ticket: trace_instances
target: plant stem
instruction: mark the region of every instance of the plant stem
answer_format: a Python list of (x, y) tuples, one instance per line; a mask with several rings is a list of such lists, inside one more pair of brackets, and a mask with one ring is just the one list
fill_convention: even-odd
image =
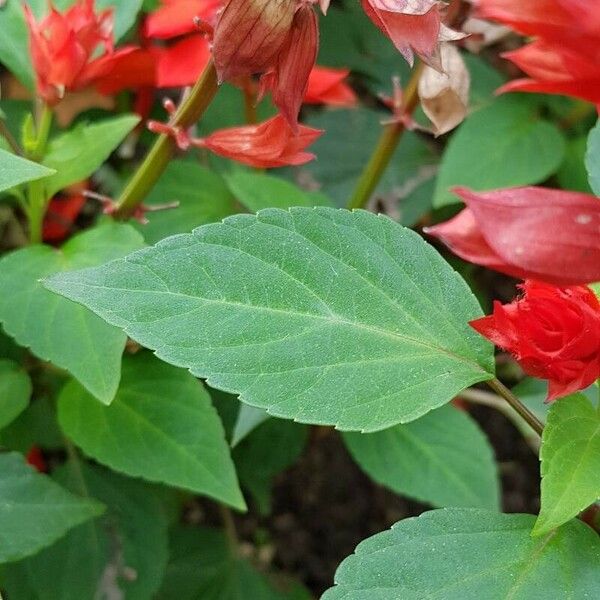
[[(166, 168), (176, 148), (176, 143), (172, 137), (162, 133), (156, 141), (118, 199), (114, 217), (122, 219), (128, 218), (143, 201)], [(212, 60), (207, 66), (188, 96), (178, 109), (170, 124), (174, 127), (188, 128), (200, 119), (213, 99), (218, 89), (217, 74)]]
[(219, 504), (219, 509), (225, 532), (232, 554), (236, 554), (238, 552), (239, 542), (234, 520), (230, 509), (222, 504)]
[[(365, 167), (354, 190), (353, 194), (348, 203), (347, 208), (352, 209), (364, 208), (380, 181), (399, 143), (406, 128), (404, 123), (398, 121), (386, 125), (369, 161)], [(404, 103), (403, 110), (408, 117), (412, 114), (418, 103), (418, 85), (423, 66), (420, 62), (415, 68), (403, 95)]]
[(534, 414), (505, 386), (497, 379), (495, 378), (486, 382), (496, 393), (504, 398), (510, 405), (531, 427), (538, 435), (542, 436), (544, 426)]
[[(27, 198), (26, 213), (28, 218), (29, 228), (29, 239), (32, 244), (42, 243), (42, 225), (48, 202), (45, 191), (45, 185), (43, 180), (37, 180), (29, 183), (27, 187), (28, 191)], [(50, 131), (52, 123), (53, 114), (48, 105), (44, 104), (41, 111), (36, 127), (36, 138), (34, 146), (28, 154), (27, 158), (34, 161), (38, 162), (42, 160), (46, 151)]]

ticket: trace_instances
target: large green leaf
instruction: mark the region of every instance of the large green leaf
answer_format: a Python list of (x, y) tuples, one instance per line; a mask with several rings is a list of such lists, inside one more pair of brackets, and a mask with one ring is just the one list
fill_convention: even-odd
[(438, 177), (434, 199), (435, 207), (458, 202), (449, 190), (454, 185), (465, 185), (477, 190), (482, 190), (539, 183), (555, 172), (562, 163), (565, 152), (565, 141), (557, 127), (535, 116), (536, 105), (525, 101), (520, 97), (504, 97), (489, 106), (471, 114), (454, 135), (444, 153)]
[(100, 514), (103, 509), (102, 505), (95, 501), (83, 499), (73, 495), (52, 481), (49, 477), (36, 473), (33, 468), (26, 464), (22, 456), (16, 453), (0, 454), (0, 563), (12, 562), (33, 554), (56, 541), (70, 529)]
[(200, 382), (184, 371), (161, 362), (147, 353), (123, 359), (122, 383), (111, 406), (102, 406), (75, 381), (67, 385), (60, 396), (58, 413), (59, 423), (67, 435), (90, 456), (116, 470), (127, 474), (205, 494), (241, 509), (245, 508), (220, 420)]
[(155, 246), (99, 268), (53, 277), (46, 284), (49, 288), (87, 306), (145, 346), (156, 350), (158, 357), (191, 370), (194, 375), (208, 379), (210, 385), (239, 395), (243, 402), (267, 409), (273, 415), (309, 423), (328, 424), (347, 430), (373, 431), (413, 420), (443, 404), (467, 386), (493, 377), (492, 346), (469, 329), (468, 321), (482, 313), (468, 287), (435, 250), (414, 233), (386, 218), (363, 211), (296, 208), (287, 212), (271, 208), (255, 215), (239, 215), (198, 229), (191, 235), (174, 236)]
[(28, 375), (24, 369), (17, 364), (9, 360), (4, 360), (0, 359), (0, 430), (12, 422), (28, 405), (32, 389), (31, 382)]
[(325, 593), (321, 600), (421, 600), (427, 598), (471, 600), (510, 600), (574, 599), (595, 598), (600, 588), (600, 539), (592, 530), (580, 522), (574, 521), (544, 538), (532, 538), (530, 532), (536, 517), (529, 515), (506, 515), (475, 509), (441, 509), (397, 523), (391, 530), (376, 535), (362, 542), (351, 556), (340, 565), (335, 578), (336, 586)]
[[(387, 113), (366, 109), (351, 109), (320, 112), (310, 117), (306, 122), (314, 127), (322, 129), (326, 132), (311, 146), (311, 151), (317, 155), (317, 160), (300, 167), (305, 176), (313, 179), (320, 185), (320, 189), (334, 199), (337, 205), (344, 206), (350, 195), (381, 134), (382, 128), (381, 121), (390, 117)], [(404, 136), (376, 190), (378, 196), (387, 195), (401, 198), (404, 203), (405, 188), (413, 188), (434, 175), (431, 168), (438, 160), (431, 148), (413, 132), (407, 132)]]
[(541, 461), (542, 484), (541, 489), (541, 510), (534, 531), (535, 535), (542, 535), (561, 525), (578, 514), (582, 510), (600, 498), (600, 414), (584, 396), (578, 395), (556, 401), (551, 408), (542, 438)]
[(495, 462), (491, 448), (482, 432), (467, 414), (450, 406), (445, 406), (430, 413), (413, 422), (372, 434), (346, 433), (344, 439), (354, 459), (374, 480), (397, 492), (437, 506), (469, 507), (499, 509), (499, 488)]
[(153, 597), (162, 582), (168, 558), (167, 520), (159, 497), (154, 488), (139, 481), (134, 481), (104, 469), (69, 462), (57, 475), (57, 479), (74, 493), (84, 493), (102, 501), (107, 507), (105, 515), (75, 528), (53, 545), (32, 557), (5, 569), (4, 578), (9, 598), (26, 598), (27, 590), (35, 600), (86, 600), (96, 598), (121, 598), (125, 600), (148, 600)]
[(141, 236), (128, 225), (108, 223), (73, 238), (59, 250), (43, 245), (30, 246), (7, 255), (0, 262), (0, 319), (6, 332), (41, 358), (69, 371), (98, 399), (108, 404), (115, 394), (120, 376), (120, 361), (126, 338), (122, 331), (108, 325), (91, 312), (48, 291), (40, 284), (40, 279), (56, 273), (99, 264), (121, 256), (142, 246)]
[(168, 236), (179, 233), (186, 233), (203, 224), (218, 221), (236, 212), (234, 199), (223, 179), (217, 174), (193, 161), (185, 160), (174, 160), (169, 165), (145, 201), (148, 206), (164, 205), (175, 201), (180, 204), (175, 208), (146, 213), (147, 225), (135, 224), (148, 244), (153, 244)]
[(262, 173), (235, 170), (226, 177), (228, 185), (240, 203), (253, 212), (268, 208), (281, 208), (285, 209), (295, 206), (315, 206), (322, 205), (330, 207), (331, 203), (326, 196), (317, 192), (308, 192), (288, 181), (279, 177)]
[(48, 167), (58, 172), (45, 181), (46, 195), (50, 197), (60, 190), (93, 174), (107, 159), (115, 149), (140, 120), (137, 115), (124, 115), (89, 124), (81, 123), (51, 140), (43, 162)]
[(16, 186), (27, 182), (44, 178), (54, 177), (55, 169), (48, 168), (15, 155), (0, 148), (0, 192), (3, 192)]
[(281, 592), (273, 587), (264, 576), (254, 569), (248, 562), (234, 553), (229, 542), (223, 533), (218, 530), (180, 526), (173, 531), (171, 538), (171, 558), (162, 587), (156, 600), (309, 600), (310, 596), (299, 591), (297, 587), (288, 593)]
[(231, 438), (231, 446), (234, 447), (255, 429), (260, 425), (271, 417), (265, 410), (244, 404), (240, 404), (238, 413), (234, 423)]
[(592, 129), (589, 135), (585, 162), (589, 178), (589, 183), (594, 193), (598, 196), (600, 196), (600, 120), (597, 125)]

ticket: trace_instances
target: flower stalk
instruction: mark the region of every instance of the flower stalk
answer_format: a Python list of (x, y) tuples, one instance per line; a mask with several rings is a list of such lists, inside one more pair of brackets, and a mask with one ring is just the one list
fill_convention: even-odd
[[(141, 204), (165, 170), (177, 147), (175, 139), (167, 134), (161, 134), (156, 141), (118, 199), (114, 213), (115, 218), (126, 219), (132, 215), (137, 207)], [(207, 66), (187, 97), (179, 107), (169, 124), (173, 128), (187, 129), (199, 120), (209, 106), (217, 92), (218, 86), (216, 71), (212, 60)]]
[[(354, 192), (347, 205), (347, 209), (357, 209), (365, 207), (385, 172), (406, 128), (404, 120), (397, 119), (386, 125), (371, 157), (364, 169), (355, 188)], [(415, 68), (404, 92), (403, 114), (408, 117), (413, 113), (419, 101), (418, 90), (418, 85), (424, 64), (419, 63)]]

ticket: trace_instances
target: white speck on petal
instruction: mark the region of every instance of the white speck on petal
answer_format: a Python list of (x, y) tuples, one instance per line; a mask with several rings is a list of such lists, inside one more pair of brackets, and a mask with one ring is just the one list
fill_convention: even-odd
[(592, 216), (587, 214), (579, 214), (575, 219), (578, 224), (580, 224), (584, 225), (589, 224), (592, 220)]

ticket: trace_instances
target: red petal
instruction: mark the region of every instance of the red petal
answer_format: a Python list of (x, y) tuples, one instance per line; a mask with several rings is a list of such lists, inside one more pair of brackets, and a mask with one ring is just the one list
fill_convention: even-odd
[(197, 30), (193, 17), (199, 17), (204, 21), (213, 24), (217, 12), (222, 4), (222, 0), (163, 0), (160, 7), (148, 16), (145, 23), (145, 33), (147, 37), (167, 39), (194, 32)]
[(311, 104), (324, 104), (332, 106), (347, 107), (355, 106), (357, 102), (357, 97), (353, 90), (344, 82), (350, 71), (346, 69), (337, 69), (315, 66), (312, 70), (309, 76), (307, 90), (304, 99), (304, 103)]
[(161, 51), (157, 69), (157, 87), (175, 87), (193, 85), (206, 66), (210, 58), (210, 51), (209, 44), (206, 39), (198, 35), (192, 35)]
[(43, 228), (43, 240), (46, 242), (58, 242), (63, 240), (70, 232), (74, 222), (84, 205), (86, 200), (83, 195), (79, 194), (63, 197), (57, 197), (51, 201), (44, 219)]

